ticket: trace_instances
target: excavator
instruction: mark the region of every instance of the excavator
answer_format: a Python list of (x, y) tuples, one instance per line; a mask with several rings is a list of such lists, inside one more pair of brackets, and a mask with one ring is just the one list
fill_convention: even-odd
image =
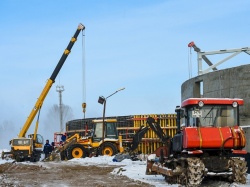
[[(79, 34), (79, 33), (85, 29), (84, 25), (80, 23), (78, 26), (76, 31), (74, 35), (71, 39), (67, 47), (64, 51), (60, 59), (51, 76), (48, 80), (45, 86), (30, 113), (19, 134), (17, 138), (15, 138), (10, 141), (11, 147), (11, 151), (9, 152), (3, 152), (2, 155), (3, 160), (6, 157), (10, 157), (14, 159), (18, 162), (25, 161), (30, 161), (35, 162), (40, 160), (42, 151), (43, 143), (43, 137), (39, 134), (37, 134), (38, 129), (39, 117), (41, 108), (44, 101), (59, 72), (67, 58), (73, 46), (76, 41)], [(39, 114), (38, 115), (35, 127), (34, 134), (31, 134), (26, 137), (26, 134), (32, 123), (34, 119), (37, 114)]]

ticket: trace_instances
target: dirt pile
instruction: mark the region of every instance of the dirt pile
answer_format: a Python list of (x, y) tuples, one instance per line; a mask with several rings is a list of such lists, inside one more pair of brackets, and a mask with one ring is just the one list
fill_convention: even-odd
[(124, 176), (112, 175), (111, 173), (115, 167), (106, 166), (104, 165), (99, 167), (95, 166), (82, 166), (71, 164), (64, 165), (59, 162), (55, 163), (50, 162), (29, 164), (12, 162), (14, 163), (6, 163), (0, 165), (0, 186), (3, 187), (7, 186), (12, 187), (16, 187), (47, 186), (53, 187), (68, 186), (72, 186), (77, 187), (77, 186), (100, 187), (114, 187), (118, 186), (123, 187), (136, 187), (141, 186), (150, 187), (151, 185), (137, 181), (132, 180)]

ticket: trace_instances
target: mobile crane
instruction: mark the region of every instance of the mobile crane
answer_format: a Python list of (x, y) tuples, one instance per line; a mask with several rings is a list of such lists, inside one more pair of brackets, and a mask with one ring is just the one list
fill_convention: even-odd
[[(84, 25), (80, 23), (78, 26), (76, 31), (74, 35), (71, 39), (68, 45), (60, 59), (51, 76), (47, 82), (45, 86), (30, 113), (17, 138), (15, 138), (10, 141), (11, 147), (11, 151), (9, 152), (5, 152), (1, 155), (3, 159), (6, 155), (10, 155), (11, 157), (17, 161), (24, 161), (28, 160), (34, 162), (39, 160), (41, 156), (43, 143), (43, 137), (39, 134), (37, 134), (39, 117), (40, 111), (43, 103), (45, 99), (59, 72), (67, 58), (73, 46), (76, 41), (79, 34), (79, 33), (85, 29)], [(35, 128), (34, 134), (29, 134), (27, 139), (26, 137), (26, 133), (30, 127), (38, 112), (38, 116)]]

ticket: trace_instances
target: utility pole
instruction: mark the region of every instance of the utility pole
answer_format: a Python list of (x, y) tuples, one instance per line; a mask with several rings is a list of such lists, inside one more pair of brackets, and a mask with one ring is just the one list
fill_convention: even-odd
[(103, 96), (99, 96), (98, 103), (103, 104), (104, 104), (103, 111), (103, 119), (102, 134), (102, 140), (104, 143), (104, 132), (106, 131), (105, 126), (105, 118), (106, 104), (107, 99), (115, 94), (120, 91), (124, 90), (126, 88), (122, 88), (118, 90), (113, 93), (107, 97), (106, 98)]
[(59, 105), (60, 119), (60, 132), (64, 131), (63, 130), (63, 118), (62, 120), (63, 116), (63, 113), (62, 104), (63, 106), (62, 101), (62, 93), (64, 90), (64, 86), (57, 85), (56, 87), (56, 91), (59, 92)]

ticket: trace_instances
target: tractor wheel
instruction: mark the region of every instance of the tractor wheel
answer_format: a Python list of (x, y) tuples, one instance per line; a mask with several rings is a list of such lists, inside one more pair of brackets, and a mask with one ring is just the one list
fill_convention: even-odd
[(188, 163), (187, 174), (187, 178), (188, 182), (187, 186), (194, 187), (200, 186), (201, 183), (204, 177), (205, 167), (204, 163), (198, 158), (195, 157), (191, 158), (187, 158)]
[(21, 162), (21, 157), (20, 159), (19, 155), (18, 155), (14, 156), (14, 157), (16, 161), (17, 162)]
[(112, 156), (117, 154), (118, 152), (117, 148), (113, 143), (109, 142), (105, 142), (100, 146), (99, 151), (99, 153), (97, 154), (102, 155)]
[(233, 180), (234, 182), (238, 182), (244, 184), (246, 184), (247, 176), (247, 163), (244, 158), (239, 158), (235, 157), (231, 159), (232, 165)]
[(83, 158), (87, 156), (87, 152), (83, 145), (79, 144), (75, 144), (71, 146), (68, 148), (68, 159), (79, 158)]

